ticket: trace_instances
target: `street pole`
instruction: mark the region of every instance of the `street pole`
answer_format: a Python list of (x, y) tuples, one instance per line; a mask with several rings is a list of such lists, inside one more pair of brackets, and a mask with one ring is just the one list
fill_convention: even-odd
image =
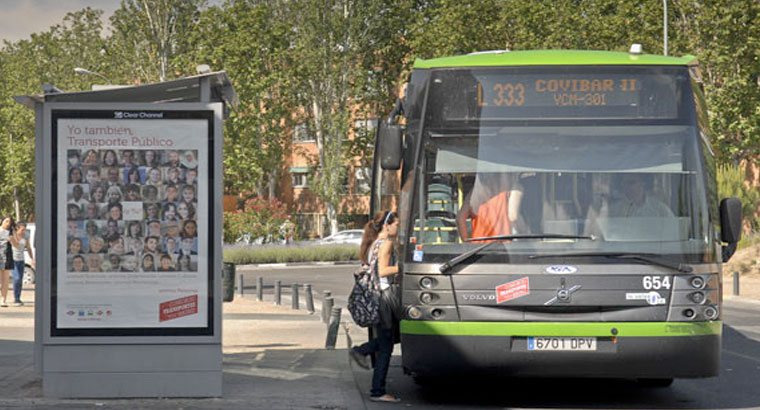
[(667, 56), (668, 54), (668, 28), (667, 13), (668, 15), (667, 8), (667, 0), (663, 0), (663, 6), (664, 14), (663, 12), (664, 34), (664, 55)]

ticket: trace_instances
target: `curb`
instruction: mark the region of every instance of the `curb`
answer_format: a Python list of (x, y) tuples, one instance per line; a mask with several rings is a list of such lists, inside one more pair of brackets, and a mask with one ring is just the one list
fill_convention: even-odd
[(322, 261), (316, 262), (301, 262), (279, 263), (251, 264), (244, 264), (236, 265), (236, 268), (244, 269), (253, 268), (289, 267), (317, 266), (351, 265), (359, 265), (360, 261), (330, 261), (326, 262)]
[(723, 298), (724, 302), (727, 301), (744, 303), (756, 305), (760, 305), (760, 300), (744, 296), (738, 295), (724, 295)]

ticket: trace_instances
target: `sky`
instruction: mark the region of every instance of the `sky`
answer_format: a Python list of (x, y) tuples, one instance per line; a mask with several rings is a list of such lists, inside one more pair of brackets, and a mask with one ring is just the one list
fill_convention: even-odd
[[(14, 41), (22, 39), (28, 39), (32, 33), (48, 31), (51, 26), (61, 23), (66, 13), (83, 9), (88, 6), (95, 9), (100, 9), (104, 11), (103, 19), (104, 23), (104, 28), (108, 29), (108, 19), (120, 5), (121, 0), (0, 0), (0, 46), (3, 40)], [(207, 4), (211, 6), (218, 6), (222, 4), (222, 0), (207, 0)]]
[(104, 24), (108, 18), (119, 6), (121, 0), (0, 0), (0, 40), (14, 41), (28, 38), (33, 33), (46, 31), (52, 26), (61, 22), (66, 13), (83, 9), (88, 6), (94, 8), (104, 10)]

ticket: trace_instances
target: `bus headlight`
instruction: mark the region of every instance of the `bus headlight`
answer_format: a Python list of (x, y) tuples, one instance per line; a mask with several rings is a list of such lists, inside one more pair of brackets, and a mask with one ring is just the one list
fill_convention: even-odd
[(694, 292), (689, 295), (689, 299), (694, 303), (696, 304), (700, 304), (704, 302), (705, 300), (705, 296), (704, 292), (699, 291), (695, 292)]
[(407, 315), (412, 319), (417, 319), (421, 318), (422, 314), (421, 310), (418, 308), (414, 306), (410, 306), (407, 311)]
[(705, 282), (703, 278), (699, 276), (694, 276), (690, 281), (691, 286), (697, 289), (701, 289), (705, 286)]
[(709, 306), (704, 309), (704, 313), (705, 317), (709, 320), (713, 320), (717, 319), (719, 313), (717, 307), (713, 306)]
[(433, 279), (429, 277), (423, 277), (420, 281), (420, 286), (427, 289), (431, 289), (433, 287), (434, 283)]
[(422, 303), (427, 304), (431, 303), (432, 302), (434, 298), (432, 294), (428, 292), (424, 292), (420, 294), (419, 298)]
[(694, 317), (695, 313), (693, 309), (689, 308), (684, 310), (683, 309), (682, 315), (683, 313), (683, 316), (689, 319), (691, 319)]

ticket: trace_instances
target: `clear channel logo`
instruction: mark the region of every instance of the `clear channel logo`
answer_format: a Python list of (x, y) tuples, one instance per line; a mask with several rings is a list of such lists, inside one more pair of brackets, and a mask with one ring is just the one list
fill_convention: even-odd
[(165, 116), (163, 112), (143, 112), (145, 111), (138, 112), (118, 111), (114, 111), (114, 119), (161, 119)]

